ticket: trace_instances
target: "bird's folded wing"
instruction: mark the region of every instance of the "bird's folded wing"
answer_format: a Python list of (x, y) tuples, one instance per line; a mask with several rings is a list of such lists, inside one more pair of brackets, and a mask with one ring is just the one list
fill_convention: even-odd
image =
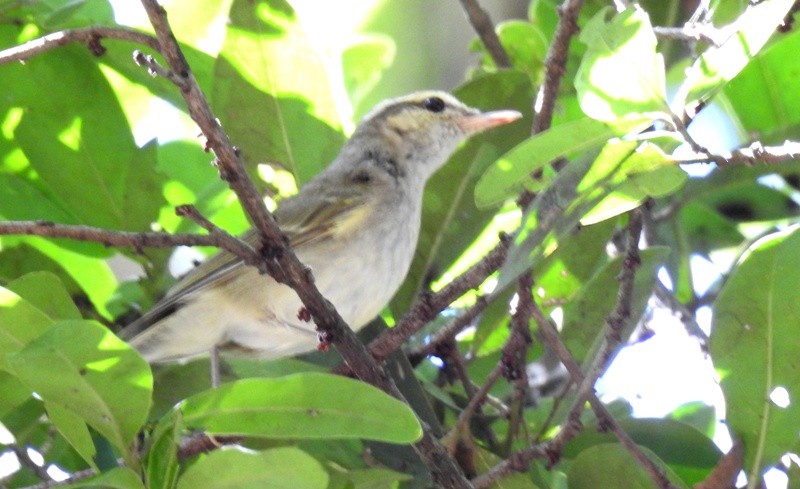
[[(323, 192), (305, 196), (302, 202), (290, 197), (281, 204), (275, 215), (281, 229), (287, 237), (292, 247), (298, 249), (350, 231), (368, 209), (367, 200), (364, 194), (355, 188), (348, 192), (339, 191), (336, 195), (330, 195)], [(149, 311), (135, 322), (125, 327), (120, 333), (123, 338), (130, 339), (175, 311), (187, 296), (207, 287), (220, 286), (237, 276), (237, 270), (244, 265), (240, 258), (223, 250), (196, 267), (171, 289), (166, 296)], [(251, 229), (241, 237), (254, 247), (258, 240), (257, 234)]]

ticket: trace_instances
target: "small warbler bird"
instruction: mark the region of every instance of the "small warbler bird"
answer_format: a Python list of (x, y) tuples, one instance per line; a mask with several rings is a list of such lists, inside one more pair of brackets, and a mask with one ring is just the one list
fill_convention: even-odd
[[(427, 91), (389, 100), (378, 105), (362, 120), (335, 160), (321, 173), (301, 188), (297, 194), (280, 202), (274, 216), (300, 260), (310, 267), (320, 292), (331, 301), (346, 322), (356, 330), (366, 325), (387, 305), (407, 275), (419, 235), (424, 185), (430, 176), (444, 164), (460, 142), (472, 134), (518, 120), (520, 112), (506, 110), (481, 113), (444, 92)], [(218, 348), (261, 358), (274, 358), (313, 350), (318, 339), (313, 324), (298, 317), (303, 304), (292, 289), (246, 265), (225, 250), (205, 261), (177, 283), (151, 311), (121, 331), (120, 336), (130, 342), (149, 362), (165, 362), (189, 358)], [(243, 237), (249, 242), (257, 242), (252, 230)]]

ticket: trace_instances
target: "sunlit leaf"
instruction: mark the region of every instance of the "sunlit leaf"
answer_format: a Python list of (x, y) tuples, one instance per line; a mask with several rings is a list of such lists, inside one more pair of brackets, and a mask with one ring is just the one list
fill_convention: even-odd
[(189, 428), (201, 428), (210, 433), (247, 435), (281, 439), (290, 438), (362, 438), (397, 443), (409, 443), (418, 439), (421, 434), (419, 423), (408, 406), (370, 385), (335, 375), (315, 373), (304, 373), (278, 378), (243, 379), (196, 395), (186, 400), (180, 407), (185, 425)]
[(676, 97), (676, 104), (683, 104), (678, 110), (699, 100), (705, 100), (740, 72), (761, 49), (773, 34), (776, 27), (782, 23), (787, 13), (794, 3), (794, 0), (766, 0), (748, 6), (746, 11), (737, 20), (734, 26), (734, 31), (726, 41), (718, 47), (713, 46), (707, 49), (687, 72), (685, 81)]
[(575, 78), (575, 85), (582, 110), (589, 116), (598, 120), (610, 121), (640, 113), (665, 112), (668, 108), (666, 102), (665, 71), (663, 58), (656, 51), (656, 39), (647, 13), (638, 6), (632, 6), (607, 21), (610, 8), (601, 11), (581, 30), (580, 39), (588, 47)]
[(307, 181), (332, 160), (343, 142), (342, 127), (336, 106), (336, 99), (326, 69), (311, 47), (293, 10), (285, 0), (234, 0), (223, 46), (214, 71), (213, 103), (228, 134), (242, 151), (249, 168), (255, 171), (255, 165), (261, 163), (277, 164), (291, 171), (299, 183)]
[(149, 410), (152, 385), (152, 377), (145, 361), (129, 346), (100, 324), (91, 321), (77, 320), (60, 321), (17, 353), (7, 356), (8, 362), (14, 373), (47, 402), (59, 405), (80, 417), (105, 437), (131, 462), (131, 444), (145, 420)]
[(515, 197), (524, 188), (536, 191), (548, 182), (535, 181), (531, 175), (555, 159), (569, 155), (574, 155), (600, 146), (613, 137), (622, 135), (641, 125), (641, 121), (616, 121), (612, 124), (585, 118), (554, 127), (523, 142), (501, 157), (482, 175), (475, 187), (475, 198), (477, 206), (482, 208), (494, 205), (506, 199)]

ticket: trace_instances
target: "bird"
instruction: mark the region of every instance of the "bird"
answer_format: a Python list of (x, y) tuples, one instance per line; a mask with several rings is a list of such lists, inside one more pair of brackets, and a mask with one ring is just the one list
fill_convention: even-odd
[[(331, 164), (300, 188), (297, 194), (279, 202), (274, 217), (300, 261), (310, 268), (319, 291), (334, 305), (347, 324), (356, 331), (376, 317), (392, 298), (404, 280), (413, 259), (420, 230), (423, 192), (427, 180), (445, 163), (461, 142), (474, 134), (515, 121), (522, 115), (514, 110), (481, 111), (468, 106), (445, 91), (424, 91), (384, 101), (367, 113)], [(118, 333), (150, 363), (182, 361), (218, 351), (246, 357), (268, 359), (290, 356), (313, 350), (319, 341), (312, 323), (302, 319), (302, 303), (293, 290), (243, 262), (228, 251), (221, 251), (196, 267), (172, 287), (152, 309)], [(251, 229), (242, 238), (251, 244), (257, 244), (257, 235)]]

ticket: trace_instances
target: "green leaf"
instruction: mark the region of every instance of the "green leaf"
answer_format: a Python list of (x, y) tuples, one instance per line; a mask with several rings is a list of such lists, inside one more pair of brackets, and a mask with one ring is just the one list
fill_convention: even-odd
[[(701, 55), (687, 72), (685, 81), (675, 99), (677, 103), (682, 103), (684, 107), (709, 98), (726, 83), (739, 73), (761, 49), (773, 34), (777, 26), (783, 23), (784, 18), (794, 4), (794, 0), (766, 0), (748, 6), (747, 10), (737, 19), (737, 30), (719, 47), (712, 46)], [(683, 107), (676, 107), (676, 113), (683, 113)]]
[(19, 278), (8, 284), (7, 288), (18, 295), (49, 316), (52, 320), (67, 319), (81, 319), (81, 315), (61, 281), (55, 274), (48, 272), (33, 272)]
[(89, 466), (97, 470), (97, 467), (94, 460), (97, 452), (90, 432), (86, 423), (81, 416), (56, 403), (45, 401), (45, 410), (50, 421), (69, 444), (81, 457)]
[(291, 447), (286, 447), (256, 452), (247, 452), (236, 449), (224, 449), (215, 451), (203, 456), (188, 468), (178, 482), (177, 489), (249, 489), (257, 487), (264, 489), (325, 489), (328, 484), (328, 475), (318, 461), (301, 450)]
[(0, 390), (3, 394), (0, 398), (0, 419), (32, 397), (31, 392), (29, 388), (23, 384), (14, 376), (4, 371), (0, 370)]
[[(800, 394), (800, 361), (795, 353), (800, 346), (800, 339), (796, 333), (797, 302), (795, 293), (800, 287), (800, 275), (792, 272), (800, 266), (800, 232), (796, 228), (786, 232), (776, 233), (758, 241), (751, 247), (731, 274), (713, 306), (713, 319), (710, 343), (712, 357), (721, 377), (721, 385), (727, 405), (726, 423), (743, 440), (745, 448), (745, 470), (750, 478), (758, 478), (765, 467), (775, 464), (784, 453), (797, 450), (800, 413), (800, 404), (795, 402)], [(770, 396), (783, 392), (788, 395), (788, 405), (773, 401)]]
[(397, 483), (413, 479), (410, 475), (385, 468), (379, 467), (350, 471), (345, 475), (352, 485), (353, 489), (380, 489), (397, 487)]
[(133, 349), (103, 326), (93, 321), (60, 321), (20, 351), (6, 357), (14, 373), (45, 401), (65, 408), (83, 419), (121, 451), (130, 464), (132, 460), (131, 444), (146, 419), (149, 410), (152, 379), (148, 365)]
[(98, 250), (103, 250), (103, 246), (95, 243), (77, 243), (75, 247), (82, 251), (74, 251), (70, 245), (70, 249), (60, 245), (63, 240), (58, 242), (38, 237), (29, 237), (19, 239), (38, 249), (41, 253), (60, 265), (83, 290), (97, 310), (104, 316), (108, 316), (107, 303), (111, 298), (117, 286), (117, 281), (107, 262), (94, 255), (91, 251)]
[(800, 49), (800, 30), (783, 35), (777, 42), (762, 52), (725, 86), (723, 93), (727, 102), (733, 109), (744, 130), (750, 133), (758, 132), (766, 136), (769, 141), (781, 141), (787, 137), (784, 132), (787, 128), (800, 124), (800, 100), (794, 89), (800, 66), (800, 57), (796, 55)]
[[(623, 446), (617, 443), (610, 443), (593, 446), (581, 452), (568, 468), (567, 473), (570, 489), (656, 489), (656, 485), (645, 470)], [(674, 472), (645, 447), (641, 450), (662, 469), (672, 483), (678, 488), (687, 489), (687, 487)]]
[(546, 182), (532, 180), (531, 174), (558, 158), (577, 154), (602, 145), (611, 138), (624, 134), (632, 129), (641, 125), (641, 121), (633, 122), (617, 122), (610, 124), (586, 118), (556, 126), (521, 143), (497, 160), (479, 179), (475, 188), (475, 198), (478, 208), (484, 208), (494, 205), (514, 196), (524, 188), (535, 191), (543, 187)]
[[(125, 116), (116, 97), (96, 62), (86, 50), (75, 46), (67, 46), (55, 53), (48, 53), (25, 64), (22, 73), (14, 73), (17, 82), (5, 89), (14, 94), (12, 101), (25, 107), (24, 115), (14, 131), (15, 138), (40, 178), (57, 196), (58, 201), (83, 223), (114, 229), (149, 230), (149, 223), (155, 220), (160, 201), (160, 183), (153, 171), (140, 174), (143, 154), (136, 146)], [(148, 181), (155, 192), (141, 197), (149, 199), (149, 204), (138, 209), (133, 216), (126, 214), (126, 205), (131, 187), (139, 192), (146, 190), (141, 181)], [(21, 88), (18, 76), (22, 76), (34, 87)], [(38, 89), (34, 95), (26, 92), (32, 89)], [(152, 161), (144, 165), (152, 167)]]
[(189, 428), (201, 428), (212, 434), (234, 434), (282, 439), (335, 438), (361, 438), (396, 443), (411, 443), (421, 437), (421, 429), (415, 415), (404, 403), (365, 383), (329, 374), (313, 373), (301, 373), (280, 378), (266, 379), (243, 379), (190, 397), (180, 407), (185, 425)]
[[(646, 419), (626, 417), (618, 420), (618, 424), (631, 438), (635, 443), (652, 451), (690, 486), (703, 480), (719, 461), (722, 454), (711, 438), (685, 423), (671, 419)], [(565, 446), (564, 457), (573, 458), (589, 447), (616, 442), (616, 437), (610, 432), (601, 433), (593, 430), (585, 430)]]
[(334, 158), (344, 140), (334, 94), (326, 70), (309, 44), (292, 8), (283, 0), (234, 0), (224, 42), (214, 70), (213, 105), (230, 137), (241, 149), (251, 171), (259, 163), (277, 164), (291, 171), (298, 182), (306, 182)]
[(127, 467), (118, 467), (87, 480), (63, 486), (66, 489), (90, 488), (115, 489), (144, 489), (144, 485), (136, 472)]
[(667, 112), (664, 60), (656, 51), (656, 39), (647, 13), (636, 5), (616, 14), (610, 22), (605, 19), (612, 8), (601, 10), (581, 31), (580, 40), (589, 47), (575, 76), (575, 86), (583, 112), (594, 119), (608, 121), (639, 114)]
[(182, 419), (179, 412), (173, 411), (161, 418), (149, 438), (145, 461), (145, 475), (148, 489), (171, 489), (175, 487), (180, 467), (178, 461), (178, 449), (183, 429)]
[(20, 351), (29, 343), (50, 328), (53, 324), (53, 320), (40, 310), (13, 292), (4, 288), (0, 288), (0, 367), (8, 371), (8, 354)]
[(374, 34), (358, 36), (357, 41), (345, 47), (342, 53), (342, 69), (344, 77), (344, 84), (353, 106), (358, 107), (368, 93), (377, 85), (386, 69), (391, 65), (394, 59), (396, 50), (394, 40), (389, 36)]

